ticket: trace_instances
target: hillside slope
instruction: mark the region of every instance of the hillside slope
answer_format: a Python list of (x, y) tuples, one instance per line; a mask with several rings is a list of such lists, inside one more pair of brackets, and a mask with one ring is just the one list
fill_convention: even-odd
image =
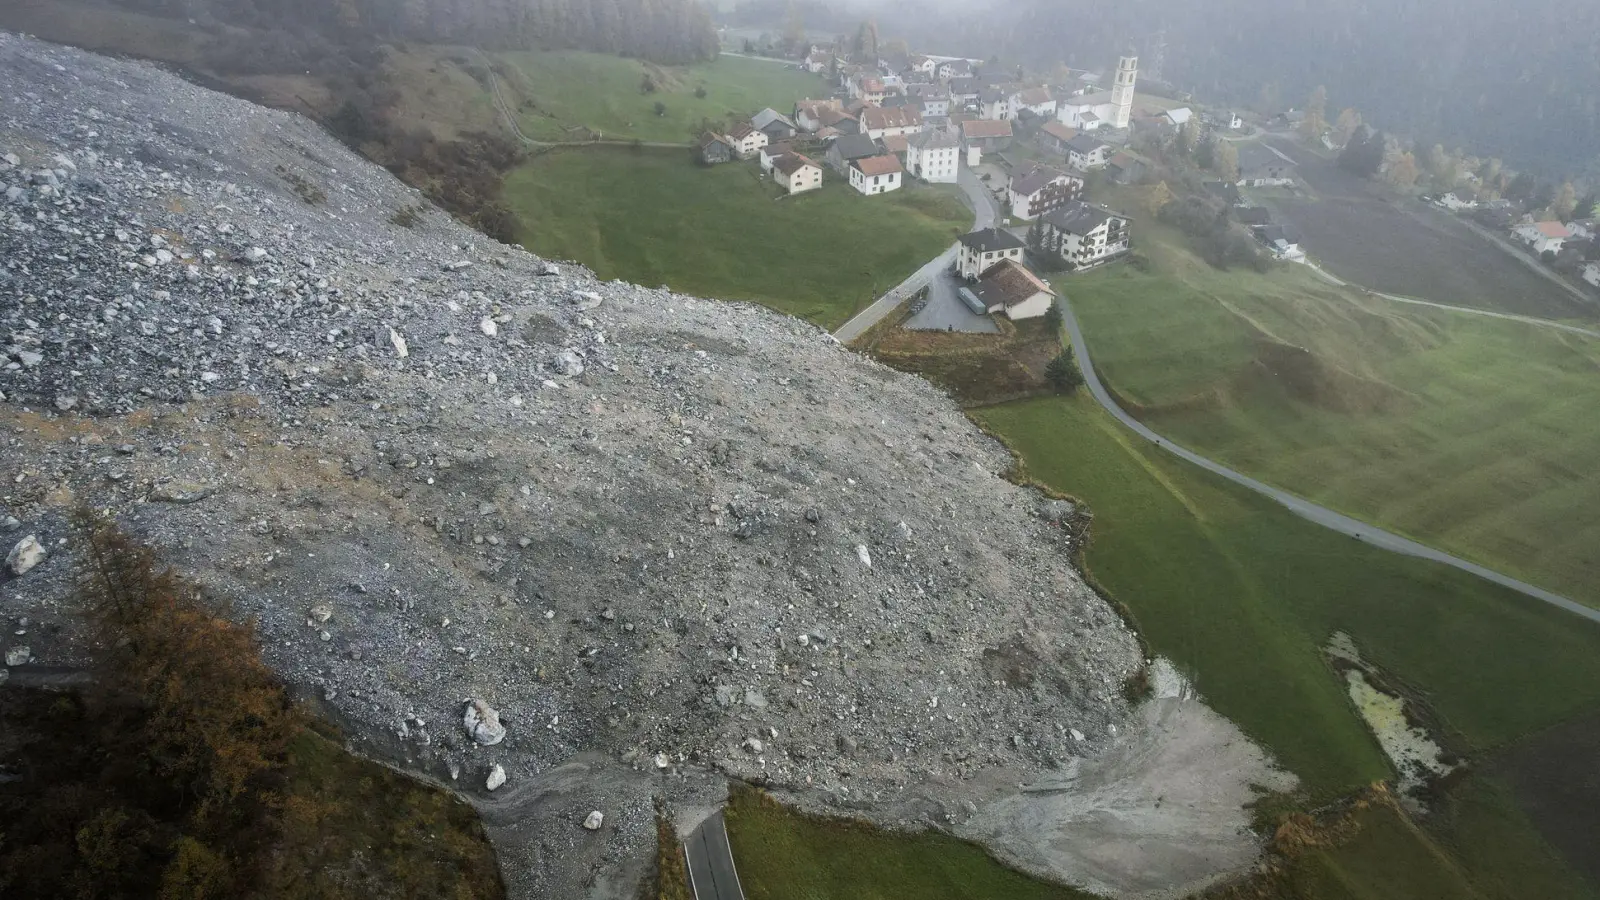
[[(0, 34), (0, 251), (1, 521), (16, 517), (6, 545), (34, 533), (51, 555), (26, 575), (0, 575), (0, 612), (25, 631), (35, 664), (70, 665), (82, 657), (80, 628), (64, 604), (73, 571), (66, 512), (80, 504), (107, 510), (259, 626), (268, 661), (307, 698), (347, 725), (361, 749), (465, 791), (485, 816), (513, 894), (531, 897), (631, 897), (653, 848), (652, 794), (687, 808), (721, 796), (721, 773), (765, 782), (803, 805), (947, 827), (1055, 768), (1143, 738), (1122, 687), (1143, 666), (1135, 636), (1067, 563), (1083, 519), (1001, 478), (1011, 458), (929, 385), (847, 352), (815, 327), (764, 310), (598, 280), (467, 231), (302, 119), (205, 91), (155, 69)], [(1238, 863), (1254, 848), (1235, 800), (1170, 813), (1169, 844), (1204, 826), (1218, 833), (1168, 877), (1186, 879)], [(1208, 753), (1198, 792), (1227, 799), (1271, 778), (1257, 753), (1227, 771)], [(462, 725), (469, 698), (499, 709), (505, 739), (483, 746)], [(510, 777), (492, 796), (480, 787), (496, 764)], [(601, 831), (579, 827), (591, 809), (606, 814)], [(1224, 745), (1249, 746), (1213, 721)]]

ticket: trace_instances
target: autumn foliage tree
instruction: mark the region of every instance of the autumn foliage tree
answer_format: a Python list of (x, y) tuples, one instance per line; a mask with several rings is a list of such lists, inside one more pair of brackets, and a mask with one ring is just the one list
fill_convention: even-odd
[(20, 752), (29, 776), (0, 795), (0, 819), (7, 829), (0, 845), (0, 896), (81, 897), (148, 896), (194, 898), (250, 896), (277, 836), (277, 812), (285, 779), (289, 743), (303, 725), (282, 686), (260, 659), (251, 628), (224, 620), (204, 601), (198, 588), (157, 563), (150, 552), (112, 525), (79, 515), (85, 562), (76, 598), (93, 627), (97, 656), (91, 684), (82, 691), (51, 700), (48, 714), (28, 717), (40, 733)]

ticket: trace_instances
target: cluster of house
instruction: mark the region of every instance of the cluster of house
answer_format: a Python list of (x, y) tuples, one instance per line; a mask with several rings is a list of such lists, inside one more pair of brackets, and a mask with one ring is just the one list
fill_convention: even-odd
[[(976, 314), (1003, 314), (1014, 320), (1046, 315), (1055, 297), (1049, 286), (1023, 264), (1028, 243), (1007, 228), (991, 227), (966, 234), (960, 239), (957, 256), (953, 266), (954, 274), (966, 282), (957, 295)], [(1073, 198), (1038, 214), (1033, 234), (1038, 242), (1034, 252), (1059, 257), (1069, 269), (1082, 269), (1098, 266), (1130, 250), (1131, 219), (1115, 212)]]
[(1302, 261), (1306, 256), (1300, 246), (1302, 239), (1299, 232), (1290, 224), (1273, 222), (1271, 212), (1266, 207), (1249, 205), (1240, 192), (1238, 183), (1218, 181), (1211, 181), (1202, 185), (1208, 193), (1230, 206), (1233, 220), (1249, 229), (1259, 243), (1276, 258), (1291, 261)]
[[(1600, 219), (1590, 218), (1564, 223), (1554, 220), (1521, 222), (1510, 229), (1512, 236), (1529, 247), (1535, 255), (1574, 253), (1592, 257), (1591, 251), (1600, 241)], [(1600, 262), (1587, 262), (1580, 271), (1582, 280), (1594, 287), (1600, 288)]]

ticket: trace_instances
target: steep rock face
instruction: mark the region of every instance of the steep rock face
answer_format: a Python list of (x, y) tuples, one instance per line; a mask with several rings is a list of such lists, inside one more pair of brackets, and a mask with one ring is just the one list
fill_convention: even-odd
[[(944, 825), (961, 817), (960, 786), (1003, 770), (1010, 785), (1091, 752), (1127, 717), (1120, 686), (1141, 664), (1135, 638), (1068, 564), (1072, 540), (1035, 495), (1000, 478), (1010, 458), (930, 385), (847, 352), (815, 327), (764, 310), (612, 282), (499, 245), (430, 211), (414, 229), (388, 221), (418, 197), (299, 118), (211, 93), (154, 69), (0, 35), (0, 151), (16, 157), (0, 164), (0, 478), (8, 486), (2, 509), (48, 545), (64, 536), (63, 513), (79, 501), (112, 511), (259, 626), (268, 660), (372, 751), (476, 793), (492, 771), (506, 782), (484, 806), (520, 895), (570, 897), (620, 884), (653, 839), (648, 797), (714, 795), (715, 771), (763, 780), (814, 805), (844, 805), (869, 815), (922, 790), (922, 813)], [(0, 614), (31, 618), (34, 659), (69, 664), (82, 653), (67, 609), (71, 543), (29, 573), (0, 580)], [(484, 747), (461, 724), (469, 698), (498, 709), (505, 738)], [(605, 811), (606, 830), (589, 835), (577, 826), (592, 808)]]

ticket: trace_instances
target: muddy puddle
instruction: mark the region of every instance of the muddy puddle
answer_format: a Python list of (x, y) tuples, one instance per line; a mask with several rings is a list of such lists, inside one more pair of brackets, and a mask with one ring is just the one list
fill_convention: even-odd
[(1386, 686), (1380, 674), (1362, 659), (1352, 638), (1337, 631), (1324, 649), (1345, 683), (1348, 696), (1398, 773), (1395, 792), (1402, 805), (1414, 813), (1428, 812), (1423, 800), (1430, 785), (1461, 767), (1427, 728), (1423, 717), (1406, 698)]

